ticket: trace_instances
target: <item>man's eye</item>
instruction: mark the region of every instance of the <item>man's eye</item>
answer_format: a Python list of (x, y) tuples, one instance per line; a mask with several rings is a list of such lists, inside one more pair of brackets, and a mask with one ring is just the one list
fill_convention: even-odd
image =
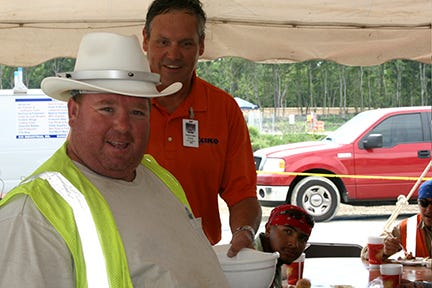
[(287, 228), (286, 230), (285, 228), (285, 233), (288, 235), (292, 235), (294, 231), (291, 229)]
[(130, 115), (136, 118), (138, 118), (142, 119), (148, 117), (149, 113), (149, 111), (147, 110), (134, 110), (130, 112)]
[(301, 235), (299, 238), (299, 241), (303, 242), (307, 242), (308, 241), (308, 237), (304, 236), (302, 237)]
[(167, 46), (169, 43), (169, 41), (164, 39), (161, 39), (157, 41), (158, 46)]
[(188, 47), (193, 46), (193, 42), (189, 41), (185, 41), (187, 42), (183, 42), (182, 45), (184, 47)]
[(135, 110), (136, 111), (132, 111), (132, 115), (139, 115), (137, 116), (141, 115), (145, 115), (145, 113), (141, 111)]
[(103, 107), (99, 109), (100, 111), (107, 112), (112, 112), (115, 110), (111, 107)]

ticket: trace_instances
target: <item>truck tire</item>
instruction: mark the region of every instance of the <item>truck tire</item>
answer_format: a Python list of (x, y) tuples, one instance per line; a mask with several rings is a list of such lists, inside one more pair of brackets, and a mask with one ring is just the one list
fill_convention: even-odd
[(300, 207), (307, 211), (311, 215), (313, 216), (316, 222), (329, 221), (335, 216), (339, 207), (340, 199), (340, 194), (335, 184), (325, 177), (311, 176), (303, 179), (295, 186), (291, 198), (291, 203)]

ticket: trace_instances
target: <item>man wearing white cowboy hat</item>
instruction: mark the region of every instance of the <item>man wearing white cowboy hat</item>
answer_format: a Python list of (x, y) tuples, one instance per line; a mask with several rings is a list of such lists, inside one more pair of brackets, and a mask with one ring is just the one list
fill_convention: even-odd
[(70, 133), (68, 141), (30, 176), (8, 194), (0, 203), (0, 287), (191, 287), (229, 287), (214, 252), (186, 205), (180, 203), (172, 192), (183, 193), (179, 183), (149, 155), (143, 156), (148, 142), (150, 104), (148, 98), (168, 95), (181, 89), (181, 84), (175, 83), (159, 93), (154, 86), (159, 83), (159, 75), (151, 73), (137, 38), (109, 33), (90, 33), (82, 38), (74, 71), (44, 79), (41, 86), (44, 93), (56, 99), (68, 102)]

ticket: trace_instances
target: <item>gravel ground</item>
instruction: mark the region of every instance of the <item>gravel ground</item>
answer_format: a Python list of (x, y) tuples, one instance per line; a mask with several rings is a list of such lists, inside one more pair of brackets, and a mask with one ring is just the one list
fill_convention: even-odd
[[(356, 243), (363, 245), (366, 241), (363, 230), (369, 233), (380, 233), (386, 222), (397, 206), (393, 205), (367, 206), (356, 206), (341, 204), (337, 214), (332, 221), (317, 223), (314, 229), (316, 233), (313, 241), (324, 242)], [(220, 198), (219, 202), (222, 225), (222, 241), (218, 244), (227, 244), (231, 239), (231, 234), (229, 226), (229, 213), (225, 203)], [(417, 213), (418, 209), (417, 204), (413, 204), (402, 208), (399, 215), (401, 219), (413, 214)], [(273, 207), (266, 207), (262, 206), (262, 219), (259, 231), (264, 230), (264, 226), (267, 221)], [(340, 234), (341, 229), (351, 232), (346, 235)]]
[[(342, 204), (336, 216), (359, 215), (391, 215), (395, 209), (397, 205), (372, 206), (355, 206)], [(412, 204), (402, 208), (400, 213), (416, 213), (418, 210), (418, 204)]]
[[(387, 215), (390, 216), (396, 208), (396, 205), (367, 206), (354, 206), (345, 204), (341, 204), (335, 218), (350, 217), (375, 216), (383, 216)], [(412, 214), (417, 213), (418, 209), (417, 204), (411, 204), (401, 209), (400, 214)], [(269, 216), (271, 211), (274, 207), (266, 207), (262, 207), (263, 214), (263, 218)]]
[[(396, 205), (391, 205), (369, 206), (354, 206), (345, 204), (341, 204), (335, 218), (362, 216), (390, 216), (396, 208)], [(413, 214), (418, 212), (417, 204), (413, 204), (405, 206), (401, 209), (400, 214)], [(223, 200), (219, 197), (219, 203), (221, 215), (223, 217), (228, 215), (228, 210)], [(268, 207), (262, 206), (262, 212), (263, 218), (267, 219), (273, 207)]]

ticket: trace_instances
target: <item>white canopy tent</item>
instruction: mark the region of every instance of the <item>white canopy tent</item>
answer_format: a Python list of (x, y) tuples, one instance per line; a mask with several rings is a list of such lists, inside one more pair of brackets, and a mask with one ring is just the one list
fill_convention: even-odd
[[(432, 0), (235, 0), (202, 0), (208, 17), (206, 48), (203, 59), (213, 59), (225, 56), (237, 56), (256, 61), (282, 61), (295, 62), (313, 59), (323, 59), (349, 65), (376, 65), (394, 59), (409, 59), (432, 64)], [(82, 35), (91, 31), (110, 31), (126, 34), (135, 34), (140, 37), (147, 9), (151, 0), (75, 0), (71, 2), (64, 2), (56, 0), (16, 0), (3, 2), (0, 6), (0, 64), (15, 66), (32, 66), (56, 57), (75, 57), (77, 48)]]
[(259, 107), (259, 106), (255, 104), (243, 99), (238, 97), (234, 97), (235, 101), (236, 101), (240, 108), (240, 109), (245, 110), (251, 110), (258, 109)]

